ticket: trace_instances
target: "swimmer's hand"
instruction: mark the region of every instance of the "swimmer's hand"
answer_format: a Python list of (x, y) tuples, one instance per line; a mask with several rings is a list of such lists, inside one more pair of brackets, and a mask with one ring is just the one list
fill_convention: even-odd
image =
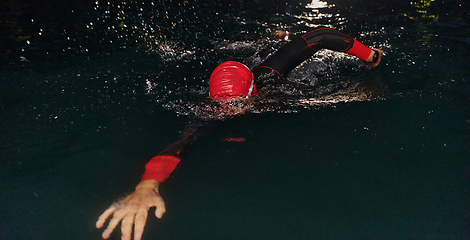
[(375, 50), (379, 52), (379, 57), (377, 61), (376, 62), (372, 62), (373, 60), (373, 58), (375, 51), (372, 51), (367, 60), (368, 61), (364, 61), (365, 65), (367, 66), (374, 67), (378, 66), (380, 62), (384, 52), (383, 51), (379, 49), (373, 48), (373, 50)]
[(155, 216), (160, 219), (165, 212), (165, 205), (163, 200), (158, 191), (159, 182), (155, 180), (146, 180), (137, 185), (135, 191), (119, 202), (113, 204), (101, 215), (96, 223), (96, 228), (102, 228), (106, 220), (112, 215), (113, 216), (106, 229), (102, 234), (103, 239), (108, 239), (116, 226), (122, 221), (121, 228), (122, 235), (121, 240), (131, 240), (132, 228), (134, 224), (134, 240), (140, 240), (142, 235), (147, 218), (149, 208), (156, 207)]
[(276, 39), (274, 40), (290, 40), (290, 33), (286, 31), (278, 30), (275, 33)]

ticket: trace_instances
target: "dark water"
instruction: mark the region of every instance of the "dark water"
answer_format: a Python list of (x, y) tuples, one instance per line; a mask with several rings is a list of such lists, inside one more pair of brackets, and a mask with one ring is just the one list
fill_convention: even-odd
[[(150, 215), (143, 239), (470, 239), (470, 141), (470, 86), (469, 82), (470, 8), (468, 1), (329, 1), (321, 7), (309, 8), (309, 1), (215, 1), (202, 3), (197, 1), (77, 1), (73, 3), (58, 1), (1, 1), (0, 38), (0, 120), (1, 157), (0, 168), (0, 239), (100, 239), (101, 231), (94, 229), (95, 220), (113, 200), (130, 192), (139, 181), (146, 162), (169, 144), (177, 140), (186, 123), (195, 117), (190, 106), (207, 96), (208, 77), (215, 66), (226, 60), (239, 60), (253, 67), (281, 44), (272, 40), (274, 30), (282, 29), (297, 33), (318, 25), (331, 26), (354, 36), (368, 45), (382, 48), (387, 53), (381, 65), (374, 69), (365, 69), (356, 59), (324, 51), (291, 73), (289, 79), (309, 85), (313, 93), (290, 93), (289, 102), (260, 109), (261, 114), (252, 113), (226, 121), (209, 136), (195, 143), (188, 156), (161, 189), (168, 210), (161, 221)], [(306, 101), (317, 95), (328, 96), (356, 84), (365, 85), (375, 96), (373, 100), (319, 105)], [(220, 141), (228, 137), (242, 137), (247, 140), (241, 143)], [(119, 231), (113, 234), (112, 239), (119, 239)]]

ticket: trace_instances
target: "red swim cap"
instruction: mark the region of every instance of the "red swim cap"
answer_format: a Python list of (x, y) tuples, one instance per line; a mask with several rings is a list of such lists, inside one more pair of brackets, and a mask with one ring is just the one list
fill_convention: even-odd
[(256, 87), (254, 83), (254, 77), (250, 69), (243, 64), (238, 62), (232, 61), (228, 61), (221, 64), (215, 68), (211, 75), (209, 83), (209, 88), (210, 96), (217, 99), (225, 99), (234, 98), (242, 96), (253, 96), (257, 94)]

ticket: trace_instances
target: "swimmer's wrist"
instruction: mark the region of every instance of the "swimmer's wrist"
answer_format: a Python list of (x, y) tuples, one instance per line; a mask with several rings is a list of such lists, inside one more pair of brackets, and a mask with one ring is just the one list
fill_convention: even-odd
[(160, 184), (161, 183), (156, 180), (148, 179), (150, 180), (145, 180), (141, 182), (136, 186), (136, 190), (143, 189), (158, 189), (158, 188)]

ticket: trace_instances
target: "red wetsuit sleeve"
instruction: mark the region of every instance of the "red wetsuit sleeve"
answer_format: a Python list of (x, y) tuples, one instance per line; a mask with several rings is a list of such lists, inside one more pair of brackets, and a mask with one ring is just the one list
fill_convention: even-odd
[(368, 61), (367, 60), (369, 56), (372, 51), (372, 49), (371, 49), (355, 39), (354, 38), (354, 42), (352, 48), (347, 51), (346, 52), (359, 58), (364, 61)]
[(142, 181), (149, 180), (157, 180), (158, 182), (162, 182), (168, 178), (168, 177), (176, 167), (177, 165), (180, 161), (180, 159), (174, 156), (156, 156), (150, 160), (145, 166), (145, 171), (143, 175), (142, 176)]

